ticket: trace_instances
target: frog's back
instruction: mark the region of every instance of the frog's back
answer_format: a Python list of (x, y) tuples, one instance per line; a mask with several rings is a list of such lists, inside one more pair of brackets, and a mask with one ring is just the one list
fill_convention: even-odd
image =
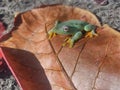
[(85, 26), (89, 24), (89, 23), (84, 21), (78, 20), (68, 20), (63, 22), (58, 23), (57, 27), (55, 27), (59, 30), (63, 29), (64, 26), (69, 27), (69, 31), (71, 28), (71, 30), (82, 31), (83, 31)]
[(69, 20), (62, 23), (65, 25), (72, 26), (76, 25), (80, 25), (84, 26), (88, 24), (89, 23), (84, 21), (78, 20)]

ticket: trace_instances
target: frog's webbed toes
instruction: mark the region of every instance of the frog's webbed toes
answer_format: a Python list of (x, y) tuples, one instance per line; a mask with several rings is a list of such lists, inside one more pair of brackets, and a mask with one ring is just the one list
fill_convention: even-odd
[(48, 32), (48, 37), (49, 35), (48, 39), (51, 39), (53, 35), (53, 33), (51, 31), (49, 34)]
[(56, 33), (55, 33), (51, 31), (49, 31), (48, 34), (49, 37), (47, 38), (50, 39), (56, 36)]
[(61, 45), (64, 46), (68, 43), (68, 41), (70, 38), (71, 37), (66, 37), (63, 44)]
[(69, 47), (72, 48), (74, 43), (74, 41), (70, 38), (66, 38), (64, 44), (63, 42), (62, 46), (66, 46), (64, 45), (69, 44)]
[(54, 32), (52, 37), (54, 37), (58, 34), (55, 33)]
[(69, 43), (69, 47), (72, 48), (74, 44), (75, 43), (71, 40)]
[(50, 30), (48, 31), (49, 39), (50, 39), (56, 36), (56, 33), (54, 31), (58, 23), (58, 21), (56, 21), (54, 27)]
[(88, 32), (85, 34), (85, 38), (87, 37), (91, 37), (89, 38), (93, 37), (93, 36), (92, 32)]
[(70, 48), (72, 48), (74, 43), (74, 42), (71, 38), (69, 39), (68, 39), (67, 43), (68, 43)]
[(98, 34), (97, 33), (93, 33), (91, 30), (89, 33), (88, 31), (85, 35), (85, 39), (87, 37), (93, 38), (91, 37), (98, 36)]
[(94, 36), (98, 36), (98, 34), (96, 33), (94, 34), (92, 35)]

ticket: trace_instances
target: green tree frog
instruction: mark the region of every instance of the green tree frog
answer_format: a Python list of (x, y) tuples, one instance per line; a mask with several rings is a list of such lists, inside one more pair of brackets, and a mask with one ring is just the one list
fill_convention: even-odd
[(48, 31), (49, 39), (50, 39), (58, 34), (59, 35), (65, 35), (72, 36), (65, 39), (65, 43), (62, 45), (65, 46), (68, 42), (69, 46), (69, 47), (73, 47), (74, 43), (84, 36), (86, 37), (90, 37), (97, 36), (97, 33), (95, 32), (96, 26), (84, 21), (78, 20), (67, 20), (69, 21), (60, 22), (56, 21), (55, 25), (52, 29)]

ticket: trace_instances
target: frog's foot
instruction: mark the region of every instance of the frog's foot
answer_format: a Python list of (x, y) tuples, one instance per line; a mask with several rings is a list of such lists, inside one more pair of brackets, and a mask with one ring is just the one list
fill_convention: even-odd
[(94, 34), (91, 30), (90, 32), (87, 32), (85, 36), (85, 38), (88, 37), (93, 38), (91, 37), (97, 36), (99, 35), (95, 33)]
[(69, 38), (70, 37), (66, 37), (63, 44), (61, 45), (64, 46), (66, 45)]
[(51, 39), (53, 35), (53, 33), (51, 32), (47, 34), (49, 35), (48, 39)]
[(68, 38), (65, 39), (65, 43), (62, 44), (62, 46), (64, 46), (68, 43), (70, 48), (72, 48), (74, 43), (72, 39), (68, 37)]
[(67, 40), (67, 44), (68, 43), (70, 48), (72, 48), (74, 43), (74, 42), (71, 38)]
[(49, 39), (50, 39), (56, 36), (56, 33), (52, 32), (50, 32), (49, 35)]
[(58, 34), (55, 33), (53, 33), (53, 37), (54, 37)]

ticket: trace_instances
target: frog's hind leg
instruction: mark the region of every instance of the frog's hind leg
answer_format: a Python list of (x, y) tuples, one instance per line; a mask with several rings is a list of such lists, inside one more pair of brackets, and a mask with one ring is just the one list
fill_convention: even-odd
[(71, 48), (72, 48), (75, 42), (83, 36), (82, 32), (78, 31), (80, 32), (78, 32), (68, 41), (70, 45), (68, 46)]
[(96, 36), (97, 36), (99, 35), (95, 32), (96, 26), (89, 24), (85, 26), (84, 29), (87, 33), (86, 32), (85, 37), (91, 37), (89, 38)]
[(90, 37), (91, 38), (95, 36), (98, 36), (98, 34), (93, 31), (90, 31), (86, 33), (85, 36), (86, 37)]

